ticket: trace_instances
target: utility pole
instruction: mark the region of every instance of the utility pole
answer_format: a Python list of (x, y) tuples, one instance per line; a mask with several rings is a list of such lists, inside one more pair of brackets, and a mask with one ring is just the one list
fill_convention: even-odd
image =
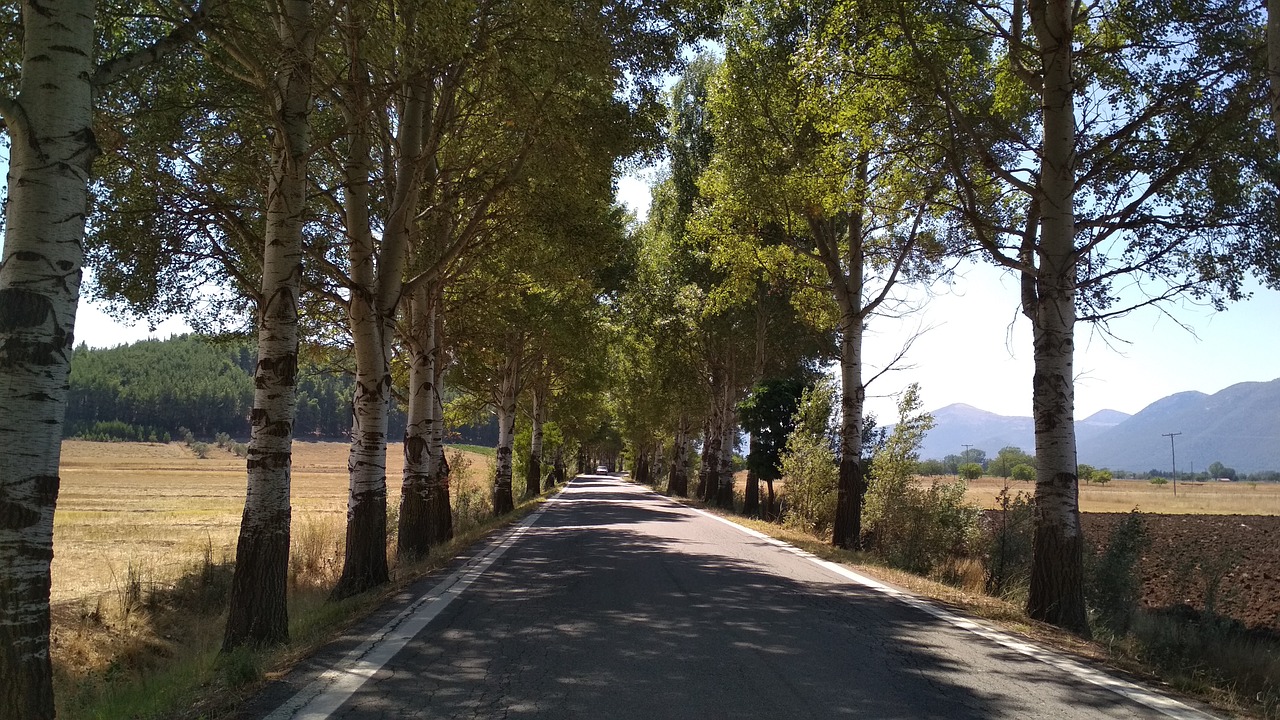
[(1172, 480), (1173, 478), (1173, 487), (1174, 495), (1177, 496), (1176, 464), (1176, 452), (1174, 442), (1174, 437), (1183, 433), (1180, 432), (1174, 432), (1172, 433), (1162, 434), (1162, 436), (1169, 437), (1171, 444), (1171, 455), (1173, 471)]

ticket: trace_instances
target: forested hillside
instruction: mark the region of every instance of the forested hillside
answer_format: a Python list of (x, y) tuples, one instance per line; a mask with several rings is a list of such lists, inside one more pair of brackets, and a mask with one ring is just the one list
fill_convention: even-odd
[[(191, 430), (197, 437), (208, 438), (222, 431), (240, 439), (248, 436), (254, 384), (252, 374), (257, 357), (247, 341), (217, 342), (195, 336), (182, 336), (163, 341), (150, 340), (108, 349), (77, 348), (72, 361), (65, 436), (95, 439), (148, 440), (179, 436), (179, 427)], [(353, 379), (339, 364), (303, 360), (299, 367), (296, 435), (300, 438), (338, 438), (350, 432)], [(392, 435), (403, 434), (404, 414), (395, 406), (390, 419)]]

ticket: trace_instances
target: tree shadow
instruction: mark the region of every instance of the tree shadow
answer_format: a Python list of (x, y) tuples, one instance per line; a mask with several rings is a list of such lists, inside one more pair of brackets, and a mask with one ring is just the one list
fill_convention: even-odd
[(350, 699), (336, 718), (544, 717), (549, 718), (939, 718), (1144, 716), (1115, 694), (1087, 684), (1052, 667), (944, 623), (930, 615), (765, 543), (753, 540), (617, 482), (573, 484), (577, 492), (549, 506), (539, 520), (497, 563)]

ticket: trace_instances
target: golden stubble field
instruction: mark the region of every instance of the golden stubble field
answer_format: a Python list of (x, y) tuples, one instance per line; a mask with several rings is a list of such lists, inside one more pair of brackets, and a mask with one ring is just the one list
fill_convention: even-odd
[[(1178, 483), (1176, 496), (1172, 484), (1154, 485), (1145, 480), (1113, 480), (1105, 485), (1080, 484), (1080, 511), (1087, 513), (1124, 513), (1136, 509), (1144, 513), (1159, 514), (1236, 515), (1280, 515), (1280, 484), (1233, 482)], [(967, 498), (985, 509), (995, 509), (997, 493), (1007, 484), (1011, 494), (1018, 491), (1034, 495), (1034, 483), (991, 477), (984, 477), (968, 483)], [(955, 478), (939, 477), (945, 482)]]
[[(233, 557), (247, 483), (244, 460), (223, 449), (211, 448), (207, 459), (200, 459), (181, 444), (105, 443), (70, 440), (63, 442), (60, 490), (55, 518), (52, 600), (55, 604), (94, 599), (118, 591), (130, 580), (154, 583), (171, 582), (200, 561), (210, 549), (214, 560)], [(295, 536), (317, 526), (340, 528), (345, 518), (347, 498), (347, 444), (338, 442), (295, 442), (292, 483), (293, 525)], [(401, 444), (393, 444), (388, 451), (388, 505), (398, 506), (402, 453)], [(471, 464), (461, 483), (471, 486), (486, 484), (491, 460), (475, 453), (465, 453)]]

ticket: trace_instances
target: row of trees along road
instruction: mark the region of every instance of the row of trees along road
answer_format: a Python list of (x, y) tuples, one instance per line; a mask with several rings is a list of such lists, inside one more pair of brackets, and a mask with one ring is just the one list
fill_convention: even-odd
[[(732, 4), (724, 19), (724, 56), (694, 61), (673, 90), (668, 123), (669, 174), (657, 185), (652, 213), (639, 232), (642, 249), (636, 292), (625, 300), (635, 352), (625, 382), (651, 391), (623, 407), (624, 434), (637, 451), (637, 475), (648, 478), (655, 438), (667, 438), (671, 492), (686, 493), (687, 437), (703, 426), (699, 495), (725, 503), (726, 412), (738, 401), (754, 447), (769, 426), (762, 409), (783, 406), (776, 389), (837, 357), (841, 370), (839, 494), (832, 541), (847, 548), (858, 545), (861, 496), (866, 486), (865, 388), (884, 368), (864, 369), (861, 349), (867, 325), (902, 312), (900, 286), (944, 276), (959, 256), (982, 258), (1018, 274), (1021, 308), (1032, 324), (1035, 371), (1031, 393), (1036, 432), (1036, 526), (1029, 615), (1087, 635), (1075, 455), (1072, 358), (1076, 323), (1093, 323), (1104, 332), (1113, 317), (1187, 296), (1222, 307), (1239, 296), (1251, 271), (1275, 286), (1276, 179), (1274, 92), (1280, 31), (1261, 5), (1203, 0), (1169, 6), (1153, 2), (1097, 3), (1033, 0), (991, 4), (770, 0)], [(782, 306), (811, 344), (798, 343), (776, 308)], [(754, 464), (747, 507), (757, 508)], [(1269, 65), (1264, 34), (1269, 18), (1273, 32)], [(689, 398), (682, 406), (663, 402), (663, 396)]]
[[(944, 274), (956, 258), (972, 254), (1017, 272), (1034, 335), (1037, 510), (1030, 615), (1086, 634), (1073, 427), (1072, 357), (1075, 327), (1188, 294), (1220, 304), (1238, 297), (1250, 271), (1276, 285), (1275, 124), (1280, 108), (1280, 22), (1259, 5), (1213, 0), (1077, 3), (1061, 0), (899, 2), (746, 0), (721, 8), (705, 3), (428, 3), (417, 0), (206, 0), (197, 4), (150, 0), (130, 9), (83, 0), (7, 3), (3, 115), (10, 154), (0, 301), (0, 716), (47, 718), (53, 713), (49, 658), (49, 564), (68, 367), (83, 263), (93, 262), (98, 294), (142, 316), (184, 313), (202, 330), (257, 332), (247, 488), (225, 647), (284, 641), (290, 474), (300, 341), (355, 358), (347, 553), (336, 597), (385, 583), (387, 411), (396, 391), (408, 410), (399, 535), (406, 557), (451, 537), (448, 472), (441, 445), (447, 416), (494, 407), (501, 421), (494, 509), (511, 508), (514, 418), (531, 416), (530, 481), (541, 476), (540, 427), (549, 420), (578, 445), (579, 464), (625, 440), (642, 480), (666, 466), (672, 492), (688, 493), (693, 446), (702, 448), (696, 492), (708, 501), (730, 505), (738, 407), (753, 433), (747, 510), (761, 512), (758, 481), (773, 479), (777, 408), (833, 359), (841, 366), (839, 495), (832, 542), (856, 547), (866, 480), (864, 394), (881, 369), (863, 369), (866, 327), (902, 310), (900, 287)], [(657, 185), (650, 219), (630, 231), (612, 205), (611, 182), (620, 159), (639, 156), (658, 139), (657, 78), (675, 66), (681, 43), (709, 33), (722, 18), (723, 60), (693, 60), (672, 91), (665, 135), (670, 173)], [(446, 409), (439, 390), (446, 373), (467, 399)]]
[[(450, 363), (469, 363), (472, 395), (486, 394), (496, 374), (508, 388), (536, 387), (543, 418), (576, 381), (592, 347), (556, 324), (572, 309), (590, 325), (595, 299), (624, 235), (612, 202), (613, 168), (653, 144), (660, 75), (675, 65), (680, 45), (706, 32), (704, 4), (677, 2), (555, 4), (211, 0), (195, 5), (161, 0), (128, 7), (83, 1), (5, 5), (5, 98), (0, 102), (11, 153), (0, 298), (0, 405), (5, 409), (0, 444), (0, 716), (47, 718), (54, 715), (49, 658), (49, 566), (62, 418), (83, 262), (92, 260), (99, 295), (146, 317), (182, 312), (201, 330), (257, 332), (246, 498), (224, 645), (274, 643), (286, 639), (285, 586), (289, 540), (291, 454), (300, 338), (353, 355), (355, 366), (347, 553), (336, 597), (386, 582), (386, 422), (392, 388), (402, 387), (409, 415), (400, 532), (402, 554), (420, 553), (451, 535), (439, 383)], [(566, 403), (570, 415), (559, 425), (597, 434), (589, 410)], [(510, 507), (510, 482), (497, 486), (495, 508)]]

